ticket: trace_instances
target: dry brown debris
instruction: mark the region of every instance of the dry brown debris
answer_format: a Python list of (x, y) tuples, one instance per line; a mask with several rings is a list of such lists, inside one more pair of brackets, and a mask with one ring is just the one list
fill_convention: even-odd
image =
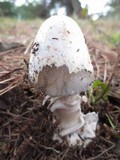
[[(85, 112), (89, 111), (94, 110), (99, 113), (99, 125), (97, 131), (97, 136), (91, 144), (85, 148), (81, 147), (68, 148), (68, 147), (65, 141), (63, 144), (58, 144), (58, 142), (52, 140), (53, 133), (56, 126), (53, 126), (52, 121), (52, 114), (47, 108), (47, 104), (44, 106), (42, 106), (42, 102), (44, 95), (37, 93), (35, 89), (31, 87), (27, 78), (27, 71), (24, 63), (23, 62), (24, 57), (25, 47), (20, 47), (5, 51), (0, 53), (0, 119), (0, 159), (3, 160), (64, 160), (81, 160), (85, 159), (90, 160), (97, 160), (101, 159), (118, 160), (120, 155), (119, 147), (120, 145), (120, 76), (120, 67), (119, 50), (116, 48), (112, 50), (98, 43), (88, 41), (89, 48), (94, 66), (96, 78), (104, 81), (110, 83), (111, 87), (111, 93), (109, 96), (110, 102), (92, 106), (85, 106)], [(114, 129), (112, 128), (106, 115), (107, 114), (114, 121), (116, 128)]]

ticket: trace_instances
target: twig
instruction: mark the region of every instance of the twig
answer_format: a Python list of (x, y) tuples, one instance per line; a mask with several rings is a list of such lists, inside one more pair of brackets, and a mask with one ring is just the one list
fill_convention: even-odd
[(33, 43), (33, 39), (32, 42), (31, 40), (27, 47), (25, 51), (24, 52), (25, 57), (28, 53)]
[(63, 160), (66, 154), (69, 150), (69, 148), (67, 148), (62, 157), (61, 160)]
[(98, 56), (98, 52), (96, 52), (96, 60), (94, 57), (94, 63), (95, 61), (97, 71), (96, 75), (96, 79), (98, 79), (100, 71), (99, 66), (96, 62), (97, 56)]
[(107, 78), (107, 61), (105, 59), (105, 64), (104, 71), (104, 75), (103, 82), (105, 82)]
[(109, 79), (109, 81), (106, 88), (104, 90), (100, 96), (96, 99), (95, 103), (99, 101), (104, 95), (110, 86), (112, 80), (115, 73), (116, 69), (118, 66), (119, 60), (118, 62), (119, 58), (119, 54), (118, 57), (118, 58), (116, 63), (114, 67), (114, 69)]
[[(43, 145), (38, 143), (34, 138), (29, 135), (29, 133), (27, 133), (28, 136), (31, 137), (31, 140), (33, 143), (32, 143), (33, 144), (35, 146), (35, 143), (39, 147), (47, 150), (51, 150), (55, 152), (58, 154), (61, 152), (59, 150), (54, 149), (53, 147), (47, 147)], [(34, 144), (33, 144), (34, 143)]]
[(20, 68), (16, 68), (1, 76), (0, 75), (0, 79), (4, 78), (5, 77), (10, 75), (10, 74), (20, 70), (21, 70), (25, 69), (22, 67)]
[(114, 143), (108, 140), (103, 137), (100, 136), (99, 139), (103, 140), (103, 141), (112, 145), (114, 145)]
[[(12, 122), (17, 118), (20, 118), (21, 117), (25, 119), (33, 120), (34, 122), (34, 119), (31, 119), (23, 116), (35, 110), (36, 109), (38, 109), (42, 106), (36, 106), (38, 107), (33, 107), (32, 109), (27, 111), (20, 115), (16, 115), (19, 117), (13, 117), (13, 119), (12, 119), (8, 122), (3, 125), (4, 126), (5, 126)], [(4, 112), (0, 112), (4, 114), (6, 113)], [(12, 114), (11, 115), (12, 117)]]
[(8, 51), (0, 52), (1, 57), (2, 56), (5, 54), (12, 53), (13, 53), (13, 51), (20, 49), (25, 49), (25, 47), (21, 46), (16, 48), (15, 48), (7, 50)]
[(0, 91), (0, 96), (11, 90), (16, 87), (20, 84), (21, 84), (22, 80), (21, 82), (20, 79), (19, 79), (15, 81), (5, 88), (1, 90)]
[(115, 147), (115, 144), (113, 145), (107, 149), (105, 150), (101, 153), (95, 157), (89, 158), (86, 160), (93, 160), (98, 159), (103, 155)]
[(4, 83), (8, 82), (12, 81), (16, 79), (16, 77), (11, 77), (13, 78), (9, 78), (2, 81), (0, 81), (0, 84), (6, 84)]

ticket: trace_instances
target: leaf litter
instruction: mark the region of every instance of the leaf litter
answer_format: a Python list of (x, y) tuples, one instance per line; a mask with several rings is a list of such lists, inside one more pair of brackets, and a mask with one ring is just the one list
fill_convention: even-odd
[[(57, 141), (53, 141), (52, 138), (55, 129), (57, 125), (52, 123), (52, 113), (46, 108), (49, 104), (48, 100), (43, 106), (42, 102), (45, 96), (40, 90), (39, 94), (30, 84), (28, 80), (28, 63), (30, 50), (32, 41), (28, 43), (28, 32), (34, 29), (33, 35), (31, 34), (29, 38), (33, 39), (36, 28), (32, 25), (31, 28), (29, 27), (26, 36), (26, 43), (22, 44), (22, 36), (20, 37), (21, 41), (16, 46), (12, 47), (12, 45), (6, 49), (0, 52), (0, 127), (0, 159), (3, 160), (54, 160), (81, 160), (85, 159), (90, 160), (108, 159), (113, 160), (118, 160), (120, 156), (120, 88), (120, 60), (119, 55), (120, 47), (119, 45), (112, 48), (102, 43), (98, 40), (92, 40), (87, 37), (90, 37), (89, 33), (85, 33), (85, 35), (95, 72), (96, 79), (106, 84), (103, 88), (109, 86), (110, 91), (107, 94), (107, 100), (105, 101), (102, 100), (102, 95), (104, 98), (104, 94), (99, 96), (100, 97), (98, 103), (90, 103), (83, 104), (82, 109), (84, 113), (94, 111), (98, 112), (99, 116), (99, 124), (97, 128), (96, 134), (97, 134), (96, 138), (85, 149), (81, 146), (72, 147), (68, 147), (66, 141), (60, 145)], [(11, 44), (8, 38), (2, 40), (1, 42), (5, 47), (4, 43)], [(17, 32), (18, 28), (16, 26), (15, 29), (16, 35), (14, 35), (14, 41), (17, 36)], [(93, 93), (95, 97), (95, 89)], [(11, 32), (11, 29), (9, 34), (8, 30), (8, 36)]]

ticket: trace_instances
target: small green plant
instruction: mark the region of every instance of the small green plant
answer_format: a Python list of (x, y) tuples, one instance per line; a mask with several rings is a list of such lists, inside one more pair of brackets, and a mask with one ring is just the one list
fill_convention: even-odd
[(108, 100), (108, 95), (110, 91), (110, 88), (107, 83), (103, 82), (99, 80), (95, 80), (92, 86), (91, 91), (90, 89), (88, 93), (89, 95), (90, 101), (93, 105), (94, 104), (100, 101), (101, 100), (105, 101), (106, 103)]
[(112, 34), (111, 37), (111, 43), (114, 45), (119, 45), (120, 43), (120, 33), (118, 32), (116, 32)]
[(107, 117), (109, 122), (112, 129), (116, 129), (116, 126), (113, 121), (111, 117), (107, 114), (106, 115)]

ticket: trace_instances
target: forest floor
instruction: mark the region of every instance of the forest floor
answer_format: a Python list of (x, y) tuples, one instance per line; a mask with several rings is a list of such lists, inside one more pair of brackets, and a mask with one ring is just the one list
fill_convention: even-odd
[(34, 88), (30, 86), (27, 75), (28, 71), (27, 69), (31, 46), (33, 42), (38, 29), (42, 22), (42, 20), (17, 21), (17, 20), (6, 18), (1, 18), (0, 21), (0, 160), (103, 160), (107, 159), (112, 160), (120, 160), (120, 57), (120, 21), (105, 20), (101, 20), (93, 22), (86, 20), (77, 20), (81, 27), (85, 36), (94, 68), (96, 80), (100, 80), (110, 88), (110, 92), (107, 95), (108, 101), (102, 101), (103, 93), (97, 103), (86, 103), (82, 109), (85, 112), (97, 111), (99, 115), (99, 121), (96, 133), (96, 138), (85, 148), (82, 146), (69, 147), (65, 142), (60, 144), (52, 139), (55, 127), (52, 122), (52, 113), (47, 108), (47, 102), (43, 107), (42, 102), (45, 96), (42, 92), (37, 92)]

